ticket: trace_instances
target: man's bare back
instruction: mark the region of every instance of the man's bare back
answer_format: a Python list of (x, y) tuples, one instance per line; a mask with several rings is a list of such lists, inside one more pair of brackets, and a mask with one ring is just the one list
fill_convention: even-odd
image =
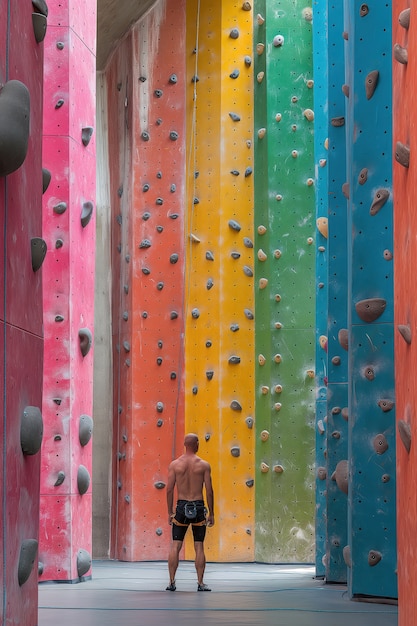
[(183, 455), (171, 463), (171, 468), (175, 475), (175, 481), (177, 489), (178, 499), (190, 501), (203, 500), (203, 486), (206, 476), (209, 472), (210, 467), (208, 463), (196, 455), (191, 456), (187, 455)]

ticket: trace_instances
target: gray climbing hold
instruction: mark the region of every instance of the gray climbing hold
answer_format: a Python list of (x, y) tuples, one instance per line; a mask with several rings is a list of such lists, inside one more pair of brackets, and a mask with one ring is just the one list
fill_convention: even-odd
[(163, 421), (162, 419), (158, 419), (156, 423), (156, 424), (158, 428), (162, 427), (164, 422)]
[(394, 401), (387, 399), (380, 399), (377, 403), (383, 412), (388, 412), (392, 410), (395, 404)]
[(63, 472), (62, 470), (58, 472), (57, 478), (54, 484), (56, 487), (61, 485), (64, 481), (66, 476), (64, 470)]
[(407, 168), (409, 167), (410, 153), (410, 147), (398, 141), (396, 144), (395, 157), (396, 161), (402, 165)]
[(158, 481), (154, 483), (154, 487), (159, 490), (162, 490), (167, 485), (162, 481)]
[(55, 322), (58, 322), (59, 323), (64, 321), (64, 317), (61, 315), (56, 315), (55, 318)]
[(156, 228), (156, 229), (158, 233), (162, 233), (164, 229), (163, 230), (163, 226), (159, 225)]
[(410, 325), (401, 325), (401, 324), (397, 326), (399, 332), (407, 344), (410, 345), (412, 341), (412, 333)]
[(51, 173), (48, 169), (44, 168), (42, 168), (42, 192), (45, 193), (48, 188), (51, 181)]
[(93, 127), (89, 126), (87, 126), (82, 128), (82, 135), (81, 133), (82, 144), (87, 147), (91, 140), (94, 131)]
[(206, 287), (208, 291), (209, 290), (214, 286), (214, 282), (213, 279), (209, 278), (206, 283)]
[(176, 141), (177, 140), (179, 136), (177, 131), (170, 131), (169, 137), (172, 141)]
[(381, 433), (380, 433), (375, 436), (375, 437), (373, 441), (373, 447), (376, 453), (380, 455), (384, 454), (388, 448), (388, 443), (385, 436)]
[(150, 275), (151, 272), (150, 269), (145, 266), (145, 267), (141, 268), (143, 269), (141, 270), (144, 275)]
[(44, 39), (46, 35), (47, 25), (47, 21), (46, 16), (40, 13), (32, 13), (32, 23), (36, 42), (41, 43)]
[(229, 75), (230, 78), (234, 79), (238, 78), (240, 73), (238, 69), (234, 69)]
[(164, 287), (164, 282), (160, 281), (159, 281), (156, 286), (158, 291), (162, 291)]
[(143, 131), (141, 135), (142, 139), (146, 142), (150, 140), (150, 137), (149, 132), (145, 131)]
[(141, 249), (146, 249), (151, 247), (151, 241), (148, 239), (144, 239), (140, 242), (139, 247)]
[(214, 375), (214, 371), (212, 370), (207, 370), (206, 373), (206, 377), (209, 381), (212, 380), (212, 379)]
[(34, 272), (38, 271), (42, 265), (46, 255), (47, 247), (46, 243), (43, 239), (39, 237), (31, 238), (31, 254), (32, 268)]
[(33, 569), (34, 564), (36, 559), (38, 548), (38, 541), (35, 539), (27, 539), (22, 542), (20, 549), (19, 561), (18, 568), (18, 581), (20, 587), (28, 580)]
[(48, 17), (48, 8), (47, 4), (45, 0), (32, 0), (32, 4), (35, 10), (36, 8), (37, 12), (45, 16), (46, 17)]
[(406, 48), (396, 43), (393, 48), (394, 56), (395, 60), (401, 64), (406, 65), (408, 62), (408, 52)]
[(90, 474), (88, 470), (84, 465), (80, 465), (77, 472), (77, 487), (80, 495), (84, 495), (88, 490), (91, 481)]
[(87, 201), (83, 203), (83, 205), (81, 215), (81, 224), (83, 228), (87, 226), (91, 219), (93, 212), (93, 204), (91, 201)]
[(176, 191), (176, 187), (175, 183), (172, 183), (170, 187), (170, 192), (173, 193)]
[(252, 63), (252, 59), (251, 56), (247, 55), (244, 58), (244, 62), (246, 66), (246, 67), (250, 67)]
[(253, 428), (254, 421), (252, 417), (250, 416), (248, 416), (245, 420), (245, 422), (248, 428), (251, 429)]
[(250, 309), (246, 308), (244, 310), (245, 317), (250, 320), (252, 320), (254, 319), (254, 315), (252, 311)]
[(1, 139), (0, 148), (0, 176), (5, 176), (17, 170), (23, 163), (26, 157), (28, 146), (30, 115), (30, 97), (28, 89), (22, 82), (16, 80), (12, 80), (5, 83), (0, 90), (0, 135)]
[(236, 458), (240, 456), (240, 447), (236, 446), (233, 446), (231, 449), (231, 455)]
[(143, 221), (148, 221), (150, 219), (151, 215), (151, 213), (147, 211), (148, 212), (143, 213), (142, 218)]
[(198, 388), (197, 386), (193, 386), (192, 391), (193, 395), (197, 395), (198, 393)]
[(241, 231), (241, 227), (239, 223), (235, 220), (231, 219), (232, 220), (229, 220), (228, 224), (231, 229), (237, 232)]
[(157, 98), (161, 98), (163, 94), (163, 91), (159, 89), (155, 89), (157, 90), (154, 90), (154, 94)]
[(205, 342), (207, 343), (205, 344), (207, 348), (210, 348), (212, 345), (212, 341), (209, 340)]
[(63, 42), (57, 42), (56, 46), (58, 50), (62, 51), (64, 49), (65, 45)]
[(162, 528), (158, 527), (155, 532), (157, 535), (158, 536), (162, 536), (163, 532)]
[(244, 174), (245, 178), (249, 177), (252, 173), (253, 171), (251, 167), (247, 167)]
[(60, 398), (53, 398), (53, 402), (57, 404), (59, 406), (61, 405), (62, 401), (62, 399)]
[(175, 74), (171, 74), (169, 78), (169, 83), (174, 84), (176, 84), (178, 79), (176, 74), (174, 73)]
[(233, 112), (229, 112), (229, 115), (233, 121), (237, 122), (241, 119), (239, 115)]
[(408, 8), (400, 12), (398, 20), (400, 25), (407, 30), (408, 30), (410, 23), (410, 14), (411, 10), (412, 9)]
[(232, 258), (236, 260), (240, 258), (241, 254), (240, 253), (236, 251), (232, 251), (231, 254), (230, 254)]
[(233, 400), (230, 405), (230, 408), (235, 411), (239, 412), (242, 411), (242, 407), (240, 403), (236, 400)]
[(378, 551), (374, 550), (370, 550), (368, 554), (368, 563), (370, 566), (374, 566), (378, 564), (381, 560), (382, 558), (382, 554)]
[(80, 350), (83, 357), (87, 355), (91, 348), (93, 339), (91, 331), (87, 328), (81, 328), (78, 333), (79, 339)]
[(61, 108), (64, 104), (65, 100), (61, 98), (60, 100), (59, 98), (55, 105), (55, 109), (57, 109)]
[(40, 450), (42, 442), (43, 432), (43, 421), (41, 412), (39, 408), (34, 406), (26, 406), (23, 411), (21, 418), (20, 431), (20, 443), (23, 454), (28, 455), (34, 455)]
[(164, 406), (163, 402), (159, 401), (158, 401), (156, 405), (156, 409), (158, 413), (162, 413), (164, 410)]
[(170, 314), (170, 319), (173, 320), (178, 318), (178, 313), (176, 311), (172, 311)]
[(359, 301), (355, 304), (355, 308), (358, 316), (364, 321), (370, 323), (374, 321), (380, 317), (385, 310), (386, 306), (386, 300), (381, 298), (370, 298)]
[(249, 277), (253, 277), (253, 271), (250, 267), (245, 265), (243, 268), (243, 271), (245, 275)]
[(77, 553), (77, 573), (80, 578), (88, 572), (91, 567), (91, 555), (87, 550), (83, 549), (79, 549)]
[(410, 424), (404, 420), (399, 419), (397, 424), (400, 438), (407, 452), (410, 453), (412, 439), (412, 435), (411, 428)]
[(149, 191), (150, 187), (151, 186), (147, 183), (145, 183), (142, 188), (142, 191), (145, 192)]
[(237, 332), (239, 329), (239, 325), (237, 324), (231, 324), (230, 329), (233, 332)]
[(239, 38), (239, 30), (236, 28), (232, 28), (229, 34), (229, 36), (230, 38), (235, 39)]
[(244, 237), (243, 242), (245, 247), (250, 249), (253, 248), (253, 243), (251, 239), (247, 237)]
[(38, 561), (38, 576), (41, 576), (43, 574), (44, 570), (44, 564), (40, 561)]
[(376, 215), (379, 211), (385, 204), (389, 198), (390, 194), (389, 190), (381, 188), (376, 191), (374, 197), (372, 204), (370, 208), (370, 213), (372, 216)]
[(241, 359), (239, 356), (233, 355), (228, 359), (228, 363), (232, 365), (240, 364), (241, 363)]
[(53, 207), (53, 211), (57, 214), (63, 214), (67, 209), (67, 203), (65, 202), (59, 202), (58, 204)]
[(194, 319), (198, 319), (200, 315), (199, 309), (197, 308), (193, 308), (191, 312), (192, 318)]
[(192, 83), (196, 83), (199, 82), (199, 78), (198, 75), (194, 75), (191, 80)]
[(247, 487), (253, 487), (254, 485), (254, 480), (252, 479), (248, 479), (245, 484), (246, 484)]
[(207, 251), (205, 256), (207, 260), (212, 261), (214, 261), (214, 255), (212, 251)]
[(172, 253), (170, 257), (170, 262), (171, 264), (175, 264), (177, 263), (179, 259), (179, 255), (176, 253)]
[(83, 447), (87, 445), (91, 439), (93, 431), (93, 420), (91, 416), (84, 414), (80, 416), (79, 427), (79, 437), (80, 445)]
[(378, 70), (374, 70), (370, 72), (369, 72), (365, 80), (365, 87), (366, 97), (369, 101), (370, 100), (374, 94), (375, 91), (378, 83), (379, 77), (379, 72)]

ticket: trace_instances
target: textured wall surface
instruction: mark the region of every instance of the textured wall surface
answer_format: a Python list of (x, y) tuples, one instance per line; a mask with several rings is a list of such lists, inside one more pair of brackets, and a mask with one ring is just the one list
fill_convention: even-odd
[(95, 229), (95, 53), (96, 42), (95, 2), (70, 1), (65, 2), (49, 1), (49, 23), (45, 43), (44, 134), (43, 147), (45, 164), (52, 174), (50, 186), (44, 196), (43, 227), (48, 249), (44, 267), (44, 314), (45, 348), (43, 409), (45, 417), (45, 434), (42, 455), (40, 552), (43, 569), (40, 580), (76, 580), (89, 573), (91, 562), (91, 524), (84, 521), (92, 516), (91, 476), (92, 442), (92, 388), (93, 366)]
[[(43, 339), (42, 332), (42, 259), (44, 251), (42, 239), (42, 109), (43, 43), (36, 40), (32, 20), (33, 5), (10, 0), (0, 2), (2, 17), (0, 28), (0, 130), (1, 141), (0, 210), (2, 241), (0, 280), (1, 287), (0, 326), (2, 421), (1, 437), (2, 455), (0, 470), (2, 490), (1, 505), (1, 579), (0, 620), (2, 624), (37, 625), (37, 556), (39, 529), (39, 512), (40, 446), (42, 434), (42, 420), (41, 416)], [(39, 18), (43, 29), (47, 19), (42, 14)], [(41, 254), (31, 254), (36, 247)], [(22, 31), (27, 35), (22, 42)]]
[(395, 1), (393, 5), (393, 125), (394, 182), (395, 282), (395, 336), (397, 440), (397, 478), (398, 574), (399, 626), (406, 626), (417, 622), (417, 602), (415, 594), (410, 593), (410, 581), (415, 579), (417, 572), (415, 557), (416, 544), (417, 504), (416, 498), (417, 462), (415, 440), (417, 435), (415, 415), (416, 395), (417, 391), (414, 378), (416, 369), (416, 353), (415, 334), (417, 314), (417, 303), (414, 294), (415, 279), (413, 269), (417, 254), (416, 241), (417, 224), (414, 199), (414, 192), (417, 173), (415, 155), (416, 137), (414, 120), (416, 72), (415, 55), (417, 48), (415, 2)]

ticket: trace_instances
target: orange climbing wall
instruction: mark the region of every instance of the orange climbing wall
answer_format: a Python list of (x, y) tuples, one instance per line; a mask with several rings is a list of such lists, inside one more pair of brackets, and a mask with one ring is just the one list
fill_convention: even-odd
[[(42, 457), (40, 542), (41, 580), (73, 581), (90, 574), (92, 542), (92, 504), (91, 481), (92, 447), (92, 403), (95, 227), (95, 80), (96, 0), (49, 0), (49, 22), (45, 43), (44, 139), (44, 164), (52, 173), (50, 186), (44, 196), (43, 229), (48, 251), (44, 266), (44, 313), (45, 347), (43, 412), (45, 427)], [(81, 346), (86, 339), (86, 352)]]
[[(207, 555), (210, 560), (239, 561), (253, 560), (254, 507), (253, 350), (253, 193), (252, 170), (253, 164), (252, 73), (252, 11), (244, 11), (241, 2), (216, 1), (208, 3), (187, 2), (187, 166), (187, 203), (186, 236), (187, 254), (185, 308), (186, 332), (185, 429), (200, 435), (200, 455), (212, 464), (216, 523), (207, 536)], [(186, 557), (193, 558), (191, 542), (186, 545)]]
[(172, 458), (182, 452), (183, 428), (183, 298), (184, 252), (183, 235), (185, 180), (185, 53), (185, 1), (177, 2), (160, 2), (132, 31), (113, 57), (107, 70), (109, 102), (109, 141), (110, 163), (113, 227), (113, 320), (115, 404), (114, 409), (114, 483), (115, 487), (112, 538), (115, 558), (128, 560), (162, 559), (167, 557), (171, 532), (167, 519), (166, 495), (167, 467)]
[[(417, 183), (417, 162), (415, 158), (417, 138), (414, 120), (415, 85), (417, 78), (417, 66), (415, 62), (417, 51), (417, 38), (415, 6), (411, 6), (410, 28), (400, 25), (399, 16), (405, 25), (407, 14), (401, 13), (408, 8), (409, 3), (402, 0), (395, 0), (393, 4), (393, 43), (408, 51), (409, 64), (404, 64), (393, 58), (393, 122), (394, 154), (399, 155), (403, 147), (410, 150), (409, 168), (400, 156), (401, 163), (394, 161), (394, 222), (395, 244), (394, 258), (395, 278), (394, 284), (395, 304), (395, 326), (402, 326), (403, 334), (397, 331), (395, 337), (395, 365), (397, 432), (397, 514), (399, 626), (406, 626), (417, 623), (417, 600), (415, 594), (410, 593), (410, 582), (417, 578), (417, 563), (414, 557), (414, 549), (417, 532), (417, 496), (415, 487), (417, 480), (417, 450), (415, 443), (417, 436), (417, 425), (415, 413), (417, 402), (417, 390), (414, 379), (417, 363), (417, 348), (415, 340), (415, 332), (417, 321), (417, 301), (415, 297), (415, 268), (417, 261), (417, 246), (415, 234), (417, 230), (417, 217), (415, 209), (415, 191)], [(413, 441), (408, 453), (408, 433)]]
[[(41, 204), (42, 200), (42, 100), (43, 44), (35, 40), (32, 18), (33, 7), (29, 2), (24, 8), (19, 0), (0, 1), (2, 18), (0, 28), (0, 115), (2, 126), (1, 162), (8, 165), (10, 146), (5, 142), (4, 127), (6, 117), (12, 133), (14, 124), (20, 125), (23, 120), (13, 118), (22, 103), (18, 98), (7, 111), (4, 105), (4, 94), (8, 81), (18, 80), (28, 88), (30, 99), (30, 122), (27, 152), (22, 165), (7, 175), (0, 174), (0, 227), (2, 235), (0, 262), (1, 303), (0, 308), (0, 390), (2, 401), (2, 421), (0, 444), (2, 449), (0, 471), (2, 492), (0, 510), (2, 531), (0, 540), (1, 552), (0, 624), (37, 624), (37, 572), (36, 564), (39, 527), (39, 498), (40, 452), (24, 455), (21, 444), (21, 426), (25, 415), (33, 411), (26, 407), (35, 407), (39, 418), (42, 400), (42, 367), (43, 349), (42, 316), (42, 269), (32, 269), (31, 240), (42, 236)], [(23, 571), (24, 554), (33, 553)]]

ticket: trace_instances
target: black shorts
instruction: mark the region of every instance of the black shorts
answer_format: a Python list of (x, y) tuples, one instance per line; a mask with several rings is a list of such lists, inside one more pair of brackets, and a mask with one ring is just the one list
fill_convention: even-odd
[(189, 504), (189, 501), (183, 500), (178, 500), (175, 514), (172, 525), (172, 540), (183, 541), (186, 533), (190, 524), (192, 525), (193, 536), (195, 542), (204, 542), (206, 531), (206, 526), (205, 522), (206, 516), (206, 509), (202, 500), (192, 501), (196, 506), (196, 517), (192, 519), (186, 518), (184, 510), (186, 504)]

